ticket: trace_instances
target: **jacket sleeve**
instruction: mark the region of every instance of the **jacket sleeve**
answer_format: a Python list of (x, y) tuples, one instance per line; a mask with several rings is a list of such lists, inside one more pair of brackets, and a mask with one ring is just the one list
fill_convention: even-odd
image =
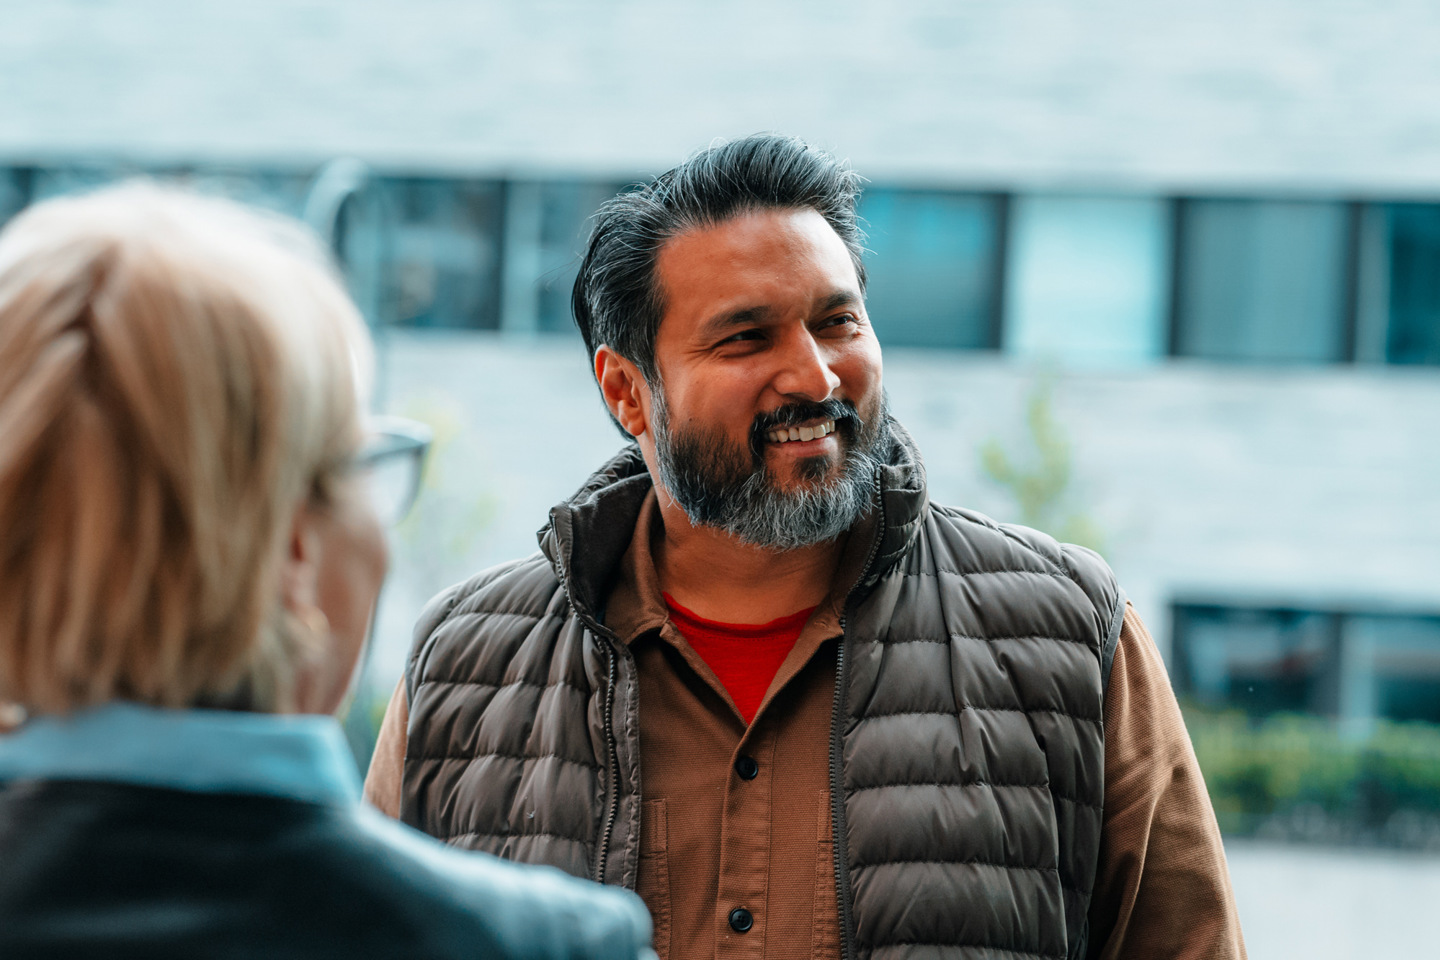
[(383, 718), (364, 784), (364, 799), (391, 818), (398, 819), (400, 815), (402, 784), (408, 721), (408, 705), (405, 680), (402, 676), (396, 687)]
[(1105, 960), (1121, 958), (1174, 958), (1178, 960), (1230, 960), (1246, 956), (1221, 838), (1205, 785), (1162, 661), (1150, 635), (1133, 608), (1127, 608), (1113, 662), (1105, 700), (1105, 790), (1101, 847), (1090, 911), (1090, 957)]

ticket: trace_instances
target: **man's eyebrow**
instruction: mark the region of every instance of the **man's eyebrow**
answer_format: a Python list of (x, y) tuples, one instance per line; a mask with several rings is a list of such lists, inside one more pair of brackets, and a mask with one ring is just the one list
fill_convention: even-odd
[(815, 302), (814, 312), (818, 314), (846, 306), (853, 306), (861, 303), (861, 299), (855, 292), (844, 290), (837, 290), (824, 297), (818, 298)]
[(706, 338), (717, 335), (731, 328), (762, 323), (770, 319), (772, 312), (768, 305), (758, 305), (751, 307), (723, 311), (707, 319), (700, 328), (701, 335)]

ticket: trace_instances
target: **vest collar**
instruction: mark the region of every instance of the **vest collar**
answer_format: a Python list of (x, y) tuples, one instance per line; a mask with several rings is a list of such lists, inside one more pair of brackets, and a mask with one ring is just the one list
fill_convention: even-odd
[(909, 552), (918, 537), (929, 504), (925, 470), (919, 450), (905, 428), (892, 418), (887, 425), (891, 441), (890, 449), (879, 472), (879, 496), (883, 511), (874, 558), (869, 564), (857, 589), (868, 590), (904, 556)]
[[(550, 510), (549, 521), (537, 534), (542, 549), (581, 615), (601, 623), (605, 602), (630, 541), (644, 500), (653, 483), (637, 444), (630, 443), (593, 474), (575, 494)], [(889, 448), (878, 473), (879, 497), (883, 511), (872, 558), (857, 588), (867, 590), (909, 550), (918, 534), (928, 503), (923, 462), (911, 436), (896, 420), (888, 422)]]

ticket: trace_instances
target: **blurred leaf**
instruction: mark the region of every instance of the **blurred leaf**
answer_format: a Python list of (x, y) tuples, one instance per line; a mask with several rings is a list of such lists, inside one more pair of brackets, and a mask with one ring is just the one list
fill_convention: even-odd
[(998, 438), (989, 438), (980, 446), (980, 465), (985, 476), (1008, 493), (1017, 505), (1016, 518), (1019, 523), (1047, 532), (1063, 541), (1083, 545), (1103, 553), (1104, 532), (1085, 512), (1076, 508), (1073, 502), (1071, 445), (1053, 411), (1051, 375), (1043, 374), (1038, 377), (1026, 401), (1025, 432), (1020, 455), (1012, 455)]

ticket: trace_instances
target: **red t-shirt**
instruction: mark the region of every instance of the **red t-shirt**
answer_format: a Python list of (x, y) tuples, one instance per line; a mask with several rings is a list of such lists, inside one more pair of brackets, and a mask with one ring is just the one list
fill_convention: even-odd
[(702, 618), (678, 604), (667, 594), (663, 594), (672, 623), (724, 686), (747, 724), (751, 723), (780, 667), (798, 639), (814, 607), (759, 625), (728, 624)]

